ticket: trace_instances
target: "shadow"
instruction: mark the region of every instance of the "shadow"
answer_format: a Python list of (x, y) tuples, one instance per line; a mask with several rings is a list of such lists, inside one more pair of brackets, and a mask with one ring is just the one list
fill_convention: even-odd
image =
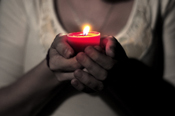
[[(48, 116), (52, 114), (62, 103), (71, 97), (81, 93), (83, 93), (77, 90), (69, 84), (67, 84), (66, 87), (65, 87), (59, 91), (59, 93), (54, 96), (49, 102), (50, 103), (47, 103), (37, 115), (38, 116)], [(92, 90), (87, 89), (86, 92), (87, 93), (88, 93), (92, 96), (97, 96), (97, 93), (90, 91)]]
[[(123, 112), (124, 112), (124, 115), (131, 116), (138, 116), (159, 115), (175, 115), (174, 108), (175, 110), (175, 105), (174, 107), (175, 101), (175, 89), (171, 84), (166, 82), (160, 74), (158, 74), (143, 63), (134, 59), (130, 59), (129, 61), (118, 65), (112, 73), (111, 71), (110, 80), (107, 80), (106, 87), (103, 93), (105, 95), (112, 101), (115, 103), (113, 104), (118, 104)], [(117, 71), (117, 76), (115, 76), (116, 74), (116, 69)]]

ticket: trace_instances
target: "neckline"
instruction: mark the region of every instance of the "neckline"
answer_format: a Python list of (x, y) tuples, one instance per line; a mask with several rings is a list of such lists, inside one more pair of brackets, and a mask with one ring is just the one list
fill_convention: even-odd
[[(49, 4), (48, 2), (49, 6), (49, 10), (51, 11), (50, 14), (53, 20), (55, 25), (54, 25), (57, 30), (57, 33), (69, 34), (68, 33), (62, 26), (58, 20), (56, 14), (54, 7), (54, 0), (49, 0)], [(138, 6), (138, 0), (134, 0), (134, 1), (131, 13), (130, 13), (127, 21), (124, 27), (120, 30), (118, 34), (115, 35), (116, 38), (121, 38), (126, 32), (129, 28), (132, 23), (134, 16), (134, 15), (136, 11), (137, 6), (136, 8), (137, 4)], [(59, 29), (59, 33), (58, 31)]]
[(117, 38), (121, 38), (127, 31), (131, 25), (133, 21), (135, 13), (136, 13), (137, 6), (138, 4), (138, 0), (134, 0), (133, 6), (131, 12), (125, 25), (119, 32), (119, 33), (114, 36)]

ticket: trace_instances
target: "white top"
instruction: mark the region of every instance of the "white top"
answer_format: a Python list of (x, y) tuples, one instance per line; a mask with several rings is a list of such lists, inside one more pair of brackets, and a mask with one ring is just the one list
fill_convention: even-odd
[[(55, 13), (53, 4), (53, 0), (2, 0), (0, 4), (0, 87), (2, 87), (10, 84), (39, 63), (40, 61), (44, 59), (47, 51), (55, 36), (59, 33), (66, 33), (66, 32), (58, 21)], [(175, 71), (173, 70), (175, 67), (175, 52), (172, 51), (175, 50), (175, 16), (173, 16), (175, 13), (175, 0), (135, 0), (133, 8), (130, 16), (128, 21), (126, 25), (116, 37), (121, 44), (124, 48), (128, 56), (138, 59), (150, 66), (155, 68), (159, 66), (162, 62), (155, 63), (161, 56), (157, 58), (157, 51), (161, 51), (164, 52), (164, 72), (164, 78), (172, 84), (175, 85)], [(52, 115), (53, 116), (115, 116), (118, 114), (97, 95), (91, 95), (84, 93), (76, 93), (78, 94), (72, 95), (62, 102), (62, 103), (55, 111)], [(159, 41), (161, 41), (161, 38), (156, 39), (153, 33), (155, 28), (158, 11), (159, 7), (160, 9), (161, 17), (164, 22), (163, 27), (162, 37), (163, 45), (163, 50), (159, 48)]]

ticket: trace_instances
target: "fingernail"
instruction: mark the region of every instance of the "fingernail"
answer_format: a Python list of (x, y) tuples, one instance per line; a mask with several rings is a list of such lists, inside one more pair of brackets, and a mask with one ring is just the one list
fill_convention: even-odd
[(71, 83), (75, 86), (78, 86), (78, 84), (77, 80), (75, 80)]
[(67, 48), (64, 52), (64, 56), (67, 58), (71, 58), (70, 57), (72, 54), (72, 52), (68, 49)]
[(93, 46), (88, 46), (87, 48), (86, 46), (85, 52), (87, 53), (91, 53), (93, 48), (91, 47)]
[(75, 73), (75, 77), (80, 78), (82, 77), (82, 74), (81, 70), (76, 70)]
[(64, 52), (64, 57), (68, 58), (66, 57), (68, 57), (67, 52), (68, 54), (68, 49), (65, 49)]
[(81, 62), (83, 62), (85, 55), (84, 57), (84, 53), (79, 53), (77, 56), (77, 60)]

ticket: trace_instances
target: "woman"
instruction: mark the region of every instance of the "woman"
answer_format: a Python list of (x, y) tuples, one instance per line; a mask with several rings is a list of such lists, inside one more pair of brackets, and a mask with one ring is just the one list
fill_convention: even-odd
[[(94, 0), (86, 1), (61, 0), (49, 1), (44, 0), (36, 1), (24, 1), (20, 0), (6, 1), (1, 1), (0, 20), (0, 27), (1, 73), (1, 80), (0, 101), (1, 99), (0, 109), (2, 115), (48, 115), (53, 112), (53, 115), (107, 115), (117, 115), (121, 114), (132, 115), (147, 115), (151, 113), (169, 113), (172, 107), (164, 107), (174, 103), (174, 88), (172, 87), (174, 74), (173, 67), (175, 63), (174, 59), (175, 55), (173, 52), (174, 35), (173, 31), (175, 26), (174, 21), (174, 1), (169, 0), (163, 1), (151, 1), (147, 0), (143, 1), (136, 0), (112, 1), (98, 1)], [(115, 36), (119, 43), (111, 36), (104, 37), (101, 41), (101, 47), (86, 47), (85, 52), (75, 55), (73, 50), (66, 41), (66, 36), (60, 34), (56, 36), (59, 33), (67, 33), (77, 31), (81, 31), (80, 26), (85, 23), (90, 23), (95, 31), (100, 31), (103, 35), (106, 34)], [(72, 88), (67, 81), (71, 83), (75, 88), (81, 91), (86, 91), (90, 90), (101, 91), (90, 94), (79, 92)], [(50, 47), (47, 60), (44, 59)], [(163, 76), (169, 83), (162, 79)]]

